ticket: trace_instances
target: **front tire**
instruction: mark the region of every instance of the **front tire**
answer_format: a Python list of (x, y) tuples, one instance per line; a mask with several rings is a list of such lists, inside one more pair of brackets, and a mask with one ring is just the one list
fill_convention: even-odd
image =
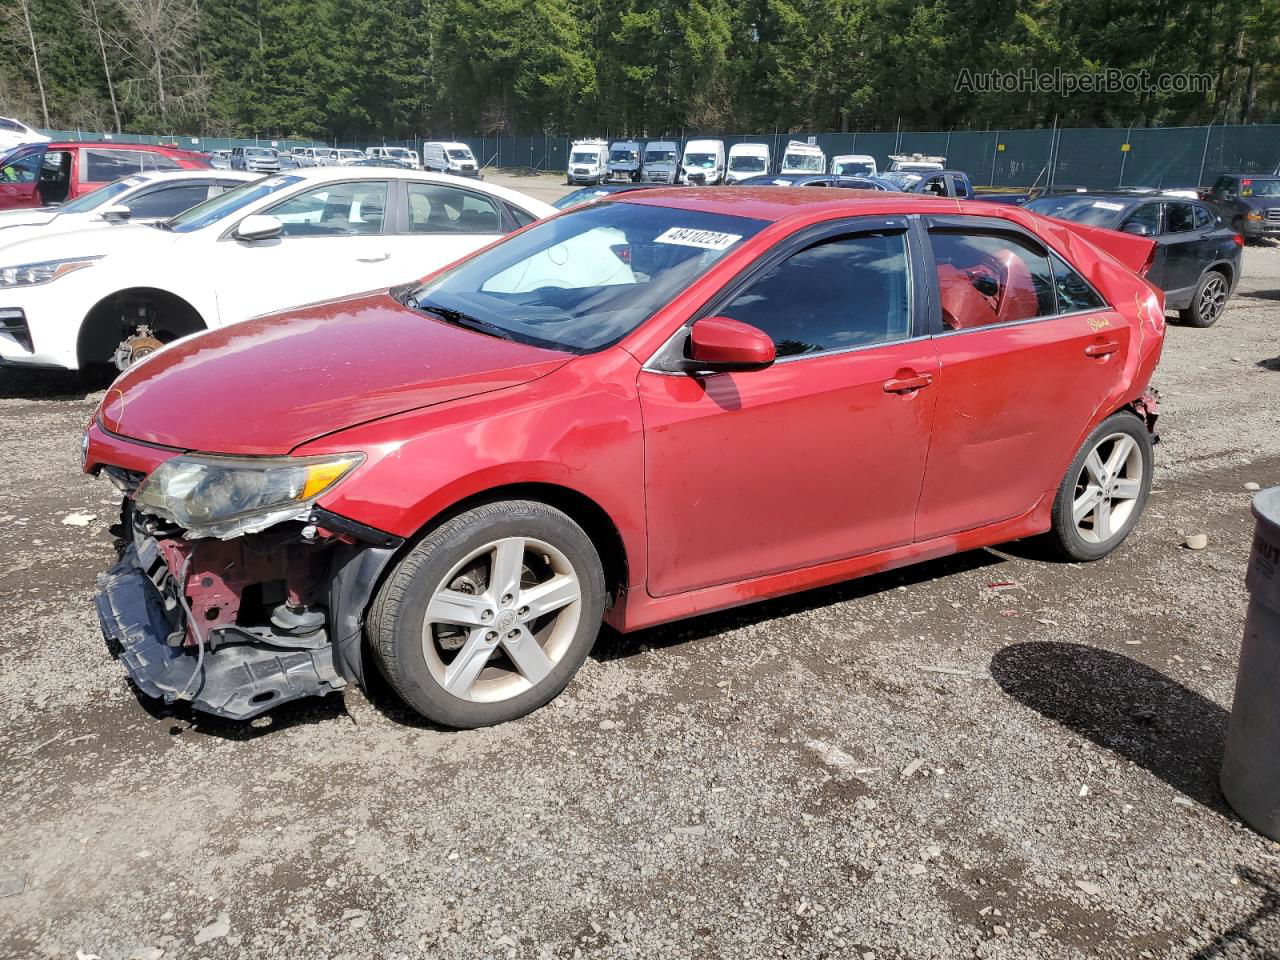
[(1180, 319), (1188, 325), (1199, 328), (1207, 328), (1216, 323), (1225, 310), (1229, 294), (1229, 285), (1226, 277), (1218, 270), (1209, 270), (1202, 276), (1189, 306), (1179, 311)]
[(1048, 536), (1049, 544), (1062, 556), (1073, 561), (1094, 561), (1106, 556), (1122, 543), (1136, 523), (1145, 506), (1152, 482), (1153, 460), (1151, 437), (1144, 423), (1131, 413), (1122, 411), (1107, 418), (1089, 434), (1071, 464), (1057, 492), (1052, 512), (1052, 527)]
[(561, 693), (587, 657), (599, 631), (605, 603), (605, 583), (599, 554), (583, 529), (563, 512), (536, 501), (507, 501), (480, 506), (454, 517), (430, 533), (398, 564), (377, 595), (369, 620), (369, 635), (374, 654), (389, 683), (411, 708), (438, 725), (461, 729), (493, 725), (517, 719), (541, 707)]

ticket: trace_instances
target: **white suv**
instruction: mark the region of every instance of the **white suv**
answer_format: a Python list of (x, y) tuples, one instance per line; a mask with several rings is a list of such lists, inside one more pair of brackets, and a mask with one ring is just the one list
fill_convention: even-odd
[(371, 160), (391, 160), (398, 161), (414, 169), (422, 169), (421, 160), (415, 152), (405, 147), (387, 146), (372, 146), (365, 149), (365, 156)]
[(175, 338), (287, 308), (414, 281), (522, 226), (556, 212), (552, 206), (503, 187), (461, 182), (458, 178), (386, 167), (299, 169), (252, 181), (197, 205), (156, 226), (122, 224), (109, 229), (87, 229), (0, 247), (0, 364), (81, 369), (113, 363), (121, 369)]

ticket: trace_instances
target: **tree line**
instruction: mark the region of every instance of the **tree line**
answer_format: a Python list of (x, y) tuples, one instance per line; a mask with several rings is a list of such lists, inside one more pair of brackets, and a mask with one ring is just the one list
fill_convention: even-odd
[[(949, 129), (1269, 122), (1280, 118), (1280, 0), (640, 0), (12, 0), (0, 30), (0, 113), (48, 128), (354, 139), (460, 135), (622, 133), (638, 135), (707, 131)], [(1088, 75), (1105, 70), (1208, 76), (1209, 93), (1148, 90), (1065, 95), (1053, 89), (956, 90), (957, 77), (1028, 70)]]

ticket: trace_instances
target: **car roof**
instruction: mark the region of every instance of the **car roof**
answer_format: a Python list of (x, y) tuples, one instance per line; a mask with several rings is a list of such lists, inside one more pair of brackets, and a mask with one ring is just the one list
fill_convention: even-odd
[(516, 190), (485, 182), (478, 182), (446, 174), (426, 172), (400, 166), (362, 166), (357, 174), (350, 165), (334, 167), (302, 167), (275, 174), (268, 177), (289, 177), (305, 182), (315, 183), (336, 182), (354, 179), (379, 180), (400, 179), (451, 186), (496, 196), (514, 203), (531, 212), (541, 211), (538, 216), (549, 216), (555, 209), (549, 204)]
[(156, 144), (145, 144), (109, 141), (50, 141), (50, 142), (26, 144), (22, 146), (40, 146), (50, 149), (66, 149), (78, 147), (99, 147), (112, 149), (133, 150), (162, 151), (186, 154), (194, 154), (198, 152), (188, 148), (168, 146)]
[[(953, 199), (887, 191), (816, 187), (804, 189), (759, 190), (755, 187), (727, 187), (673, 188), (623, 192), (613, 203), (635, 203), (778, 222), (795, 218), (824, 219), (842, 216), (940, 212), (957, 213), (957, 201)], [(978, 211), (985, 212), (991, 204), (982, 204)], [(903, 210), (905, 203), (920, 210)]]

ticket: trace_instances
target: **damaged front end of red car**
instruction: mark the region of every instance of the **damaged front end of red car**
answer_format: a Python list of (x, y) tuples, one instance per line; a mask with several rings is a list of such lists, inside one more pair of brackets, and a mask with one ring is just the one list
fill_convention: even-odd
[(363, 615), (383, 570), (401, 543), (401, 539), (331, 513), (304, 500), (284, 518), (203, 528), (181, 525), (170, 512), (139, 495), (147, 474), (103, 463), (85, 467), (108, 475), (125, 494), (120, 533), (121, 555), (115, 566), (100, 578), (96, 606), (106, 641), (142, 694), (168, 702), (189, 701), (197, 711), (243, 721), (290, 700), (330, 693), (362, 679), (360, 645)]

